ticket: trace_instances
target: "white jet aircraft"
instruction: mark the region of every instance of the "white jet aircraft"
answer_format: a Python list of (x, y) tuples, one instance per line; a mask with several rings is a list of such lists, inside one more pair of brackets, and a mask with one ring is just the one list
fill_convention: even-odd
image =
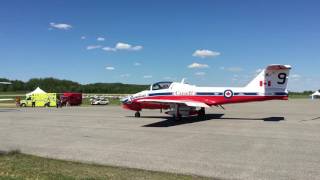
[(166, 113), (178, 118), (185, 116), (197, 115), (202, 118), (205, 114), (205, 109), (214, 106), (222, 107), (223, 104), (234, 103), (240, 103), (257, 101), (276, 100), (288, 100), (287, 84), (291, 65), (269, 65), (255, 78), (245, 87), (199, 87), (181, 82), (159, 82), (151, 85), (150, 90), (146, 90), (127, 97), (122, 100), (123, 108), (136, 111), (135, 117), (140, 117), (140, 111), (143, 109), (170, 109)]

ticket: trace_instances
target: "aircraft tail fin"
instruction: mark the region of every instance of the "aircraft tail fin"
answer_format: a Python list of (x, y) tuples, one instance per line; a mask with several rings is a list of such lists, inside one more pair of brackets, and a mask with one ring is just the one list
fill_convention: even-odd
[(290, 65), (269, 65), (256, 76), (245, 88), (251, 91), (268, 94), (269, 93), (276, 92), (280, 93), (283, 92), (287, 92), (287, 86), (289, 74), (291, 67)]

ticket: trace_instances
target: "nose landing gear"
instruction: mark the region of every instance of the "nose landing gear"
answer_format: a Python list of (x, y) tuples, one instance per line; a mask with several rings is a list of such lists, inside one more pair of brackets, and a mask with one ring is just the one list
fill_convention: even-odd
[(141, 116), (139, 111), (138, 110), (135, 114), (135, 117), (140, 117)]

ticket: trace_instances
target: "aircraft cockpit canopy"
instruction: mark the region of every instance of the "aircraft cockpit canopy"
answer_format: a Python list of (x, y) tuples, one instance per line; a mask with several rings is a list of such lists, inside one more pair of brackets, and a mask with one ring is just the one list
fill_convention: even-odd
[(172, 83), (173, 82), (158, 82), (153, 84), (152, 84), (150, 89), (153, 90), (168, 89)]

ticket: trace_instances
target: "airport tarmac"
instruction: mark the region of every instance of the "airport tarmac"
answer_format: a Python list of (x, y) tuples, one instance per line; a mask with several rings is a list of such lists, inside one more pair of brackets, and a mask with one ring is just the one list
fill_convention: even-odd
[(158, 111), (142, 111), (142, 118), (133, 118), (134, 112), (126, 110), (113, 106), (76, 107), (59, 109), (53, 108), (0, 109), (0, 150), (7, 150), (18, 149), (25, 153), (55, 158), (145, 169), (190, 174), (226, 179), (319, 179), (320, 175), (320, 101), (313, 100), (303, 100), (273, 101), (254, 103), (225, 105), (226, 110), (215, 108), (207, 110), (208, 115), (206, 120), (199, 121), (195, 118), (187, 119), (180, 121), (174, 121)]

